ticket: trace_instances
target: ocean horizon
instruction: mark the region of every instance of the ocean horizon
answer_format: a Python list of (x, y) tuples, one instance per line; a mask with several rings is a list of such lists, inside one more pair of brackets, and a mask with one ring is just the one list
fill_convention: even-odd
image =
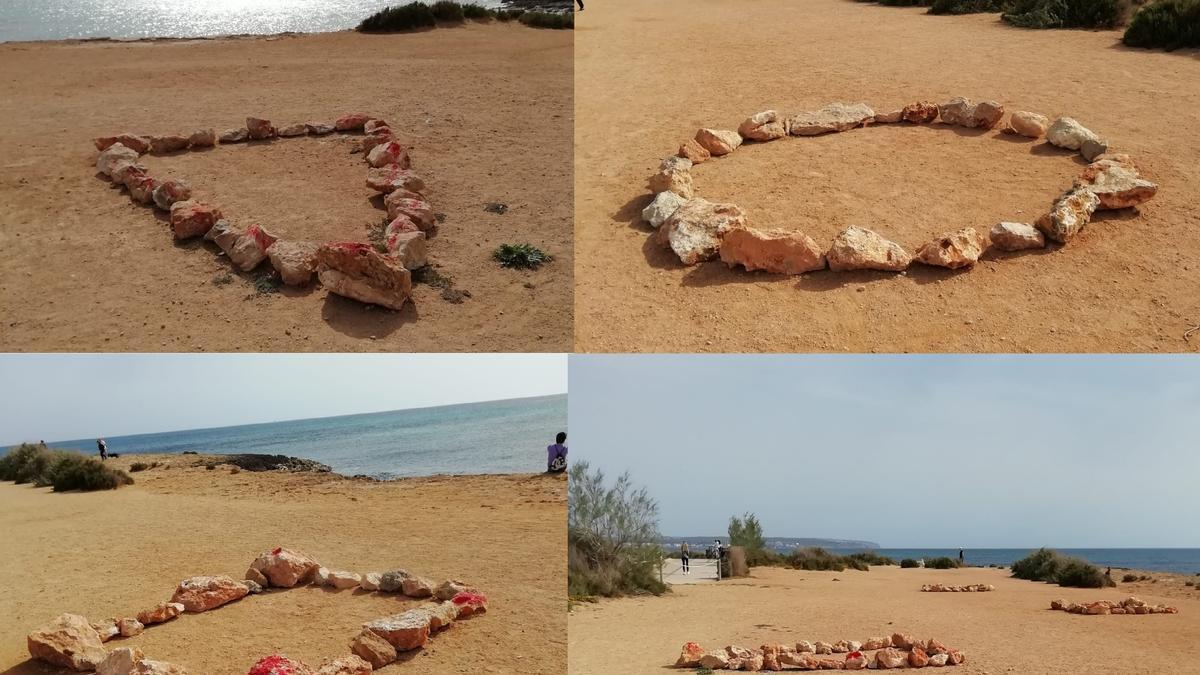
[[(194, 38), (249, 34), (258, 35), (329, 32), (352, 29), (366, 17), (385, 6), (406, 4), (404, 0), (178, 0), (169, 3), (153, 0), (4, 0), (0, 5), (0, 42), (108, 38), (117, 39)], [(505, 0), (463, 0), (490, 8), (498, 8), (506, 4)]]
[[(546, 396), (264, 423), (119, 436), (104, 436), (110, 452), (120, 454), (180, 454), (188, 450), (203, 454), (276, 454), (309, 459), (329, 465), (335, 472), (345, 475), (368, 475), (380, 479), (447, 474), (537, 473), (545, 470), (545, 447), (553, 443), (555, 434), (567, 428), (567, 394)], [(45, 441), (49, 447), (96, 454), (96, 438)]]

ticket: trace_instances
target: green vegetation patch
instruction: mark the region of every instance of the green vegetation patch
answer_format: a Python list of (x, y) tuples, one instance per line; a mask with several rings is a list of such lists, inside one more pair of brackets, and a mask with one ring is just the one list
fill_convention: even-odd
[(1100, 588), (1116, 585), (1099, 568), (1079, 558), (1063, 555), (1053, 549), (1041, 548), (1024, 558), (1013, 563), (1012, 568), (1012, 576), (1021, 579), (1059, 584), (1060, 586), (1090, 588)]
[(38, 487), (50, 487), (57, 492), (76, 490), (85, 491), (112, 489), (133, 483), (133, 479), (123, 471), (109, 467), (102, 462), (75, 452), (45, 449), (33, 444), (22, 444), (0, 459), (0, 480), (11, 481), (19, 484), (30, 483)]
[(1134, 14), (1123, 36), (1123, 41), (1127, 46), (1145, 48), (1160, 48), (1169, 51), (1182, 48), (1200, 47), (1200, 0), (1158, 0), (1140, 9)]
[(531, 244), (502, 244), (493, 253), (493, 258), (499, 262), (503, 267), (510, 268), (536, 269), (543, 264), (554, 260), (551, 256)]

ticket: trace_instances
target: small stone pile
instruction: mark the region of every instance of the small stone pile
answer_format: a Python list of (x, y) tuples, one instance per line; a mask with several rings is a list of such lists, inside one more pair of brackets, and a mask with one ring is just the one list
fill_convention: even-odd
[(1051, 609), (1064, 611), (1075, 614), (1096, 615), (1123, 614), (1178, 614), (1178, 608), (1164, 605), (1151, 605), (1135, 597), (1131, 596), (1119, 602), (1109, 601), (1101, 601), (1090, 603), (1075, 603), (1060, 599), (1051, 601)]
[[(95, 168), (119, 187), (124, 186), (133, 200), (169, 212), (172, 231), (177, 241), (201, 237), (214, 243), (240, 271), (249, 272), (268, 259), (286, 285), (307, 286), (314, 274), (331, 293), (398, 310), (411, 296), (411, 271), (427, 264), (426, 232), (437, 225), (433, 210), (423, 194), (425, 183), (412, 169), (408, 150), (399, 143), (386, 122), (360, 112), (342, 116), (333, 123), (309, 122), (277, 128), (267, 119), (247, 117), (246, 126), (229, 130), (217, 135), (213, 129), (198, 130), (189, 135), (143, 136), (128, 133), (93, 140), (100, 153)], [(369, 168), (365, 185), (383, 196), (388, 219), (382, 253), (368, 243), (295, 241), (281, 240), (257, 224), (244, 228), (231, 224), (218, 207), (194, 199), (190, 185), (179, 179), (150, 177), (147, 168), (137, 161), (142, 154), (164, 154), (190, 149), (194, 150), (247, 141), (329, 134), (335, 132), (364, 132), (360, 147)]]
[(648, 185), (656, 197), (643, 211), (643, 219), (656, 230), (657, 241), (672, 250), (686, 266), (719, 258), (728, 265), (780, 274), (796, 275), (819, 270), (876, 270), (898, 272), (906, 270), (913, 261), (951, 269), (971, 268), (989, 247), (1006, 252), (1046, 247), (1046, 238), (1063, 245), (1087, 225), (1096, 210), (1132, 208), (1154, 197), (1158, 185), (1143, 178), (1129, 155), (1111, 153), (1108, 143), (1070, 117), (1060, 117), (1051, 124), (1045, 116), (1023, 110), (1012, 113), (1001, 131), (1033, 139), (1044, 136), (1051, 145), (1080, 152), (1090, 164), (1068, 189), (1053, 202), (1049, 212), (1032, 223), (998, 222), (986, 235), (970, 226), (942, 234), (912, 252), (866, 227), (851, 226), (836, 236), (828, 250), (802, 232), (782, 229), (760, 230), (751, 226), (744, 211), (733, 203), (714, 203), (696, 196), (691, 170), (695, 165), (731, 153), (746, 142), (767, 142), (792, 136), (809, 136), (840, 132), (873, 124), (929, 124), (935, 122), (969, 128), (994, 129), (1004, 120), (1005, 108), (995, 101), (974, 102), (960, 96), (939, 105), (923, 100), (889, 112), (877, 112), (865, 104), (832, 103), (818, 110), (784, 117), (772, 109), (749, 116), (736, 131), (704, 128), (661, 163)]
[(833, 643), (800, 641), (794, 645), (764, 644), (756, 650), (732, 645), (710, 652), (694, 642), (689, 642), (684, 645), (674, 666), (682, 668), (707, 668), (712, 670), (779, 671), (787, 669), (810, 670), (851, 670), (938, 667), (965, 663), (965, 654), (934, 639), (920, 641), (907, 634), (896, 633), (889, 637), (873, 637), (861, 642), (853, 640), (840, 640)]
[(921, 592), (988, 592), (996, 590), (994, 585), (988, 584), (956, 585), (934, 584), (926, 584), (921, 587)]
[(180, 581), (170, 601), (138, 613), (136, 618), (113, 618), (94, 623), (79, 615), (67, 613), (26, 636), (31, 657), (70, 670), (108, 675), (187, 675), (182, 666), (148, 659), (137, 648), (121, 648), (107, 651), (102, 644), (117, 637), (130, 637), (141, 634), (146, 627), (170, 621), (185, 613), (206, 612), (269, 588), (291, 588), (308, 583), (342, 590), (356, 588), (371, 592), (396, 593), (429, 601), (410, 610), (364, 623), (361, 633), (348, 643), (351, 654), (328, 662), (315, 669), (280, 654), (264, 657), (249, 670), (250, 675), (366, 675), (397, 660), (399, 652), (421, 648), (431, 636), (457, 620), (487, 611), (487, 598), (462, 581), (448, 580), (439, 583), (401, 569), (363, 574), (329, 570), (305, 554), (279, 547), (256, 557), (241, 582), (226, 576), (199, 576)]

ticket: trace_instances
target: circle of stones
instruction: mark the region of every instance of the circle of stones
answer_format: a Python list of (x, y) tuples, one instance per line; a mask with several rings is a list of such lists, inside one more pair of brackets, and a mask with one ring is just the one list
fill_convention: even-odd
[(736, 131), (703, 127), (673, 155), (664, 159), (648, 184), (655, 197), (642, 213), (644, 221), (657, 229), (657, 240), (672, 250), (686, 266), (719, 258), (729, 265), (782, 274), (799, 274), (828, 268), (835, 271), (864, 269), (904, 272), (913, 261), (953, 269), (972, 267), (988, 248), (1011, 251), (1045, 248), (1047, 239), (1064, 245), (1083, 229), (1097, 210), (1132, 208), (1154, 197), (1159, 186), (1143, 178), (1130, 156), (1111, 152), (1108, 142), (1070, 117), (1059, 117), (1052, 122), (1038, 113), (1019, 111), (1012, 113), (1000, 131), (1034, 140), (1044, 136), (1049, 144), (1080, 153), (1089, 164), (1071, 186), (1054, 200), (1049, 211), (1033, 223), (999, 222), (985, 236), (971, 226), (938, 236), (911, 253), (898, 244), (865, 227), (852, 226), (839, 233), (827, 250), (801, 231), (761, 230), (749, 226), (744, 210), (732, 203), (713, 203), (695, 196), (691, 172), (693, 165), (730, 154), (746, 142), (764, 143), (783, 138), (841, 132), (874, 124), (942, 124), (987, 130), (996, 128), (1005, 117), (1004, 106), (994, 101), (973, 102), (961, 96), (939, 105), (925, 100), (880, 114), (865, 104), (832, 103), (818, 110), (783, 118), (773, 109), (754, 114), (741, 123)]
[[(95, 168), (117, 187), (126, 189), (132, 200), (168, 212), (174, 237), (178, 241), (201, 237), (214, 243), (238, 270), (249, 273), (268, 259), (286, 285), (306, 286), (315, 274), (332, 293), (398, 310), (411, 295), (411, 271), (427, 264), (426, 233), (437, 225), (437, 218), (423, 194), (425, 183), (412, 169), (408, 149), (399, 143), (386, 121), (364, 113), (351, 113), (330, 122), (295, 123), (278, 129), (267, 119), (247, 117), (245, 127), (232, 128), (218, 135), (214, 129), (201, 129), (187, 135), (146, 136), (128, 133), (93, 140), (99, 154)], [(382, 196), (388, 219), (380, 244), (352, 241), (311, 242), (282, 240), (257, 224), (242, 228), (229, 223), (217, 206), (194, 200), (191, 187), (185, 180), (152, 176), (139, 159), (143, 154), (162, 155), (244, 142), (327, 135), (334, 133), (363, 133), (359, 147), (369, 167), (365, 185)]]

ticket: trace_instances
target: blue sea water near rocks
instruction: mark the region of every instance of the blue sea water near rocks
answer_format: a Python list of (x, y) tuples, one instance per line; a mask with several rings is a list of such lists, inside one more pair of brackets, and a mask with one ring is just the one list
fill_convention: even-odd
[[(195, 452), (218, 454), (254, 453), (288, 455), (322, 462), (344, 476), (363, 474), (383, 479), (442, 474), (538, 473), (545, 470), (546, 446), (552, 444), (556, 433), (567, 429), (567, 395), (559, 395), (364, 414), (127, 436), (104, 437), (110, 452), (125, 454)], [(93, 455), (96, 451), (95, 438), (60, 441), (45, 439), (51, 448), (75, 449)]]
[[(324, 32), (351, 29), (370, 14), (388, 5), (405, 4), (405, 0), (0, 0), (0, 42), (92, 38), (130, 39), (168, 37), (189, 38), (244, 34), (266, 35), (288, 32)], [(493, 8), (502, 6), (502, 0), (460, 0)]]

